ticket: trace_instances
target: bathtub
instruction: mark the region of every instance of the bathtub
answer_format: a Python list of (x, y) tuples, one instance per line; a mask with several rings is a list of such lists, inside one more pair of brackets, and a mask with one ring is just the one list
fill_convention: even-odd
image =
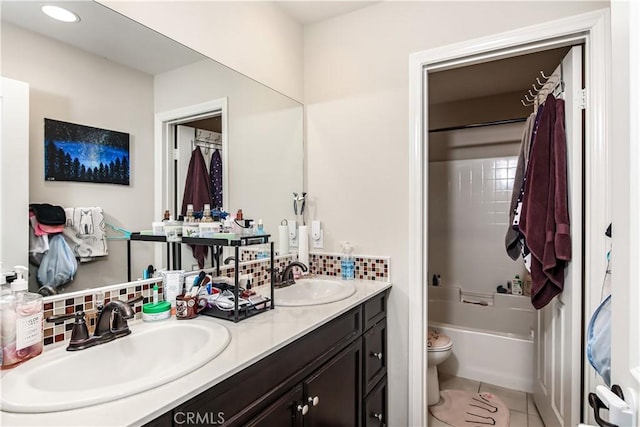
[(533, 330), (536, 314), (530, 303), (529, 297), (500, 294), (486, 295), (465, 293), (458, 287), (437, 287), (429, 286), (428, 327), (449, 335), (453, 341), (452, 355), (438, 367), (439, 372), (527, 392), (533, 392), (534, 365), (533, 358)]

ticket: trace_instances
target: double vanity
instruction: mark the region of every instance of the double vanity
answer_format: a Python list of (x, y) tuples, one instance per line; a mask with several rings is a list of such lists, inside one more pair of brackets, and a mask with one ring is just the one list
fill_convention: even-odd
[(154, 323), (132, 322), (130, 335), (106, 344), (75, 352), (66, 352), (63, 343), (15, 369), (3, 372), (1, 425), (143, 425), (164, 426), (179, 425), (272, 426), (357, 425), (376, 426), (386, 424), (386, 307), (391, 283), (371, 280), (342, 281), (338, 280), (306, 279), (277, 291), (275, 308), (237, 323), (203, 316), (190, 320), (171, 319)]

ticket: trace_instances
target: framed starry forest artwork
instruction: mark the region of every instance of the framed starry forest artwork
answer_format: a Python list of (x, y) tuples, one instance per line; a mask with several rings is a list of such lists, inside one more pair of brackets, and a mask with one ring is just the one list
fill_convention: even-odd
[(130, 158), (129, 147), (130, 135), (126, 133), (59, 121), (45, 118), (44, 140), (45, 180), (50, 181), (70, 181), (130, 185)]

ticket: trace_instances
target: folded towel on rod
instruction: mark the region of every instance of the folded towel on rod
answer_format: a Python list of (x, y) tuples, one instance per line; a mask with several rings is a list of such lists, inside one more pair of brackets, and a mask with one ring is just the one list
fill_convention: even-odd
[(104, 213), (102, 207), (79, 207), (75, 208), (65, 208), (66, 222), (63, 235), (73, 252), (80, 262), (88, 262), (94, 260), (95, 258), (108, 255), (107, 239), (106, 238)]

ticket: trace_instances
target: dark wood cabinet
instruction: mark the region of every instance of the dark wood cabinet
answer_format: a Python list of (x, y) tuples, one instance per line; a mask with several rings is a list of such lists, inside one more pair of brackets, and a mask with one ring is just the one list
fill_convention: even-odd
[(245, 425), (249, 427), (290, 426), (299, 427), (303, 427), (303, 419), (308, 413), (309, 405), (304, 402), (303, 389), (303, 385), (301, 384), (292, 389), (273, 403), (252, 420)]
[[(208, 415), (221, 414), (224, 426), (299, 427), (346, 427), (384, 425), (387, 416), (386, 357), (386, 301), (389, 290), (375, 296), (236, 374), (175, 408), (150, 424), (155, 426), (212, 425)], [(177, 420), (181, 414), (195, 414), (187, 423)]]
[(366, 427), (379, 427), (387, 425), (387, 387), (386, 376), (375, 387), (366, 398), (363, 404), (363, 421), (362, 425)]
[(365, 385), (364, 383), (365, 394), (370, 392), (371, 390), (380, 380), (386, 373), (387, 362), (386, 359), (386, 344), (387, 340), (386, 319), (382, 319), (379, 323), (374, 324), (369, 330), (365, 331), (363, 335), (364, 375)]
[(362, 396), (361, 392), (362, 352), (361, 340), (358, 340), (326, 364), (304, 382), (305, 398), (309, 408), (309, 412), (304, 418), (304, 427), (319, 427), (323, 426), (342, 427), (360, 426), (361, 406)]

